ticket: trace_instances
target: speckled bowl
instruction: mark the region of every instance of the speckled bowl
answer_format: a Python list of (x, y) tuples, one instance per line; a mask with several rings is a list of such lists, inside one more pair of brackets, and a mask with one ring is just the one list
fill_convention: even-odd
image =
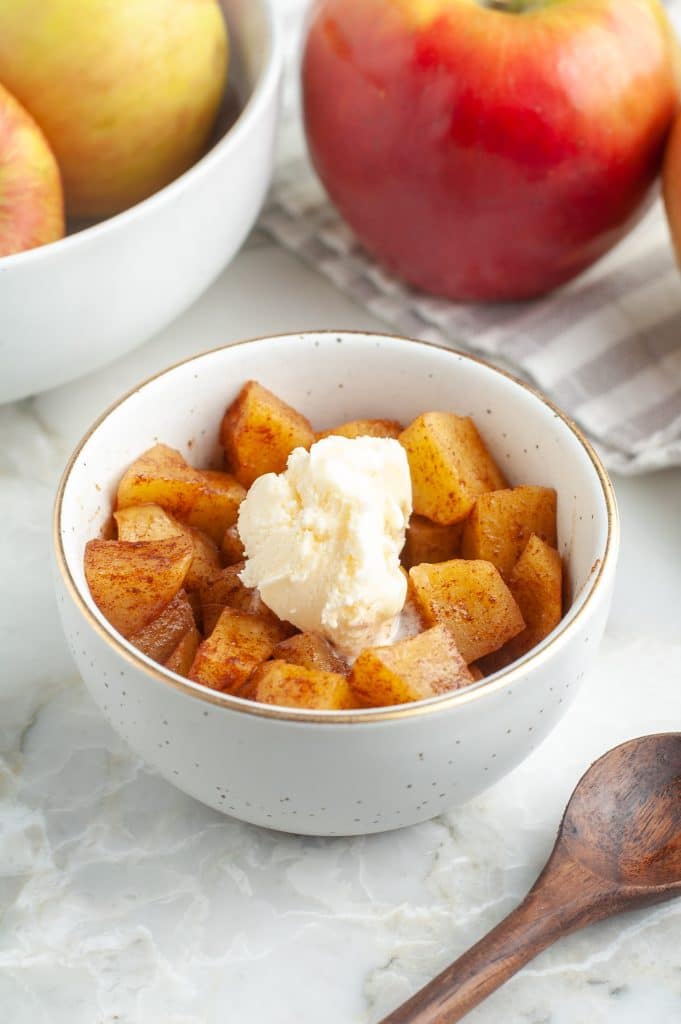
[[(526, 385), (468, 356), (422, 343), (369, 334), (311, 333), (248, 341), (202, 354), (169, 369), (136, 388), (105, 413), (78, 446), (67, 467), (57, 497), (54, 521), (58, 601), (65, 631), (80, 672), (99, 707), (131, 746), (171, 782), (205, 803), (245, 821), (280, 830), (327, 836), (377, 832), (425, 820), (485, 789), (521, 762), (548, 734), (567, 709), (598, 648), (611, 599), (618, 546), (618, 518), (611, 484), (591, 447), (565, 417)], [(424, 410), (444, 409), (474, 416), (492, 452), (513, 483), (528, 482), (556, 487), (559, 494), (559, 537), (574, 596), (562, 623), (541, 645), (512, 666), (468, 688), (435, 699), (397, 707), (346, 712), (307, 712), (254, 704), (209, 689), (168, 672), (138, 652), (107, 623), (92, 601), (83, 574), (83, 547), (106, 523), (118, 480), (132, 458), (159, 439), (181, 450), (198, 466), (213, 456), (221, 414), (246, 379), (257, 379), (306, 413), (319, 429), (361, 415), (408, 420)]]

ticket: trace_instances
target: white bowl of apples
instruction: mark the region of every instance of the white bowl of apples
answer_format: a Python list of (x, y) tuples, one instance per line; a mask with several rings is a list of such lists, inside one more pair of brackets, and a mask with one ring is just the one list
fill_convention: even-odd
[[(211, 351), (177, 365), (136, 388), (103, 415), (78, 446), (65, 472), (56, 503), (54, 527), (59, 608), (73, 656), (94, 699), (128, 743), (173, 784), (214, 808), (259, 826), (329, 836), (376, 832), (425, 820), (485, 789), (515, 767), (547, 736), (568, 707), (596, 653), (611, 599), (619, 537), (617, 511), (611, 486), (596, 456), (574, 425), (532, 389), (486, 364), (449, 350), (386, 336), (324, 332), (251, 341)], [(282, 471), (289, 450), (325, 444), (316, 432), (366, 418), (408, 457), (415, 508), (402, 557), (421, 621), (408, 637), (361, 652), (354, 664), (343, 666), (323, 638), (297, 632), (262, 605), (264, 596), (240, 583), (235, 522), (249, 482), (270, 470)]]
[[(271, 176), (283, 58), (281, 38), (269, 0), (225, 0), (197, 5), (168, 5), (168, 0), (143, 0), (130, 9), (127, 25), (118, 5), (102, 4), (111, 25), (96, 11), (72, 33), (68, 18), (83, 17), (73, 0), (50, 0), (49, 4), (10, 5), (0, 16), (0, 211), (0, 401), (10, 401), (53, 387), (106, 364), (146, 340), (195, 300), (237, 252), (259, 212)], [(53, 34), (62, 19), (62, 36)], [(68, 216), (65, 238), (63, 205)]]

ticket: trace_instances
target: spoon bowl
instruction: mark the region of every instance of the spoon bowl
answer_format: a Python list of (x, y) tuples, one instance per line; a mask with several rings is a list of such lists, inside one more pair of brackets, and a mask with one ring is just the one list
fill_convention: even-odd
[(605, 754), (585, 774), (570, 799), (561, 825), (560, 836), (570, 856), (601, 878), (635, 887), (681, 886), (681, 734), (662, 734), (629, 741)]

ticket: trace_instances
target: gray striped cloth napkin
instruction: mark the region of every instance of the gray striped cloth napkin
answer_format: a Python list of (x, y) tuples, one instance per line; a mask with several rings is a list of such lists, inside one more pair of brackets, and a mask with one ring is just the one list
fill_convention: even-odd
[[(595, 267), (548, 297), (528, 303), (488, 306), (457, 304), (433, 298), (403, 286), (369, 258), (330, 205), (306, 157), (298, 99), (298, 53), (307, 0), (279, 0), (289, 51), (279, 162), (270, 199), (260, 221), (260, 227), (401, 334), (431, 340), (474, 352), (530, 381), (566, 410), (594, 441), (610, 469), (630, 474), (681, 464), (681, 275), (676, 267), (661, 204), (658, 199), (637, 228)], [(677, 25), (681, 27), (681, 0), (669, 0), (667, 5)]]

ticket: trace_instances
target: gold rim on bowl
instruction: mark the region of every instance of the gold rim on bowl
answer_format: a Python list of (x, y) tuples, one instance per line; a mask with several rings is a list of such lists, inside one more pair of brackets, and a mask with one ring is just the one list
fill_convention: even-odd
[[(465, 352), (428, 341), (372, 331), (320, 330), (267, 335), (238, 341), (193, 355), (159, 371), (129, 390), (102, 413), (78, 443), (63, 472), (56, 496), (53, 518), (53, 540), (58, 571), (73, 601), (88, 623), (117, 654), (155, 680), (205, 702), (233, 711), (281, 721), (335, 725), (385, 722), (429, 714), (466, 704), (518, 681), (529, 668), (547, 660), (555, 651), (556, 646), (566, 642), (575, 625), (585, 613), (612, 559), (616, 556), (619, 540), (619, 518), (613, 486), (597, 454), (578, 426), (562, 411), (536, 389), (515, 376)], [(203, 358), (212, 353), (259, 342), (318, 335), (327, 336), (364, 336), (426, 346), (482, 366), (513, 382), (537, 399), (562, 421), (584, 449), (598, 476), (607, 510), (607, 532), (605, 549), (582, 603), (572, 617), (564, 619), (548, 640), (516, 662), (485, 679), (449, 694), (387, 708), (354, 709), (350, 711), (307, 711), (257, 703), (214, 690), (171, 672), (142, 654), (115, 632), (109, 624), (99, 620), (87, 604), (69, 569), (62, 541), (61, 516), (65, 489), (73, 467), (83, 449), (101, 424), (124, 402), (156, 380), (181, 366)]]

